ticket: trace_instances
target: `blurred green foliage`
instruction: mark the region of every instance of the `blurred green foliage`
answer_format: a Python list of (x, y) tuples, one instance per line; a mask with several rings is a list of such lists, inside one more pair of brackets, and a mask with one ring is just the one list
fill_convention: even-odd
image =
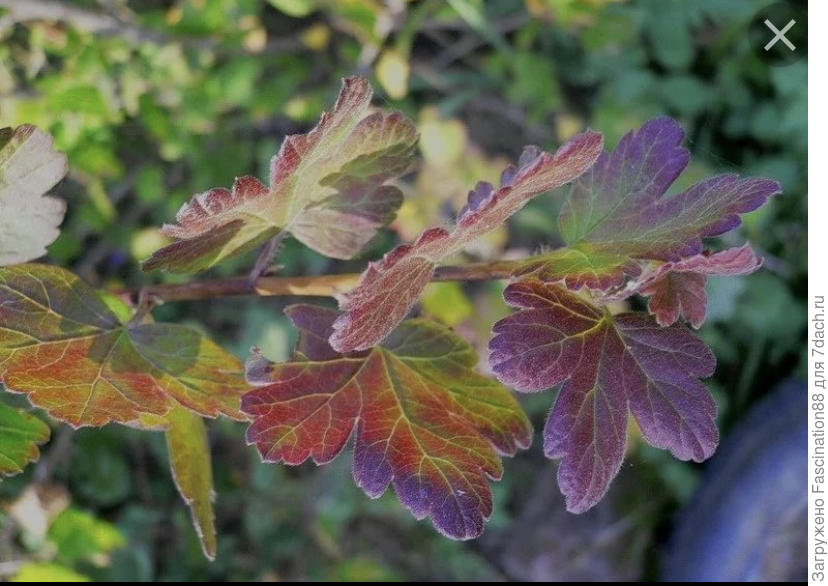
[[(342, 76), (358, 73), (373, 75), (379, 103), (401, 109), (419, 124), (422, 134), (420, 170), (401, 184), (408, 199), (395, 224), (354, 261), (335, 263), (288, 241), (277, 259), (285, 275), (354, 271), (427, 225), (445, 225), (477, 179), (493, 179), (527, 142), (550, 147), (588, 126), (603, 131), (609, 144), (653, 115), (674, 115), (685, 127), (694, 160), (675, 188), (721, 170), (780, 179), (785, 194), (753, 215), (723, 245), (749, 239), (766, 259), (764, 270), (747, 278), (710, 279), (710, 319), (700, 332), (720, 361), (710, 385), (720, 405), (722, 435), (779, 380), (803, 374), (804, 299), (807, 280), (806, 236), (807, 60), (770, 68), (747, 38), (747, 22), (765, 2), (750, 0), (589, 0), (399, 1), (359, 0), (88, 0), (76, 2), (19, 2), (0, 17), (0, 117), (4, 126), (33, 122), (54, 134), (72, 169), (57, 191), (70, 203), (67, 219), (48, 260), (70, 268), (94, 284), (114, 289), (183, 277), (141, 274), (137, 263), (164, 242), (158, 230), (188, 197), (248, 172), (266, 179), (269, 161), (285, 134), (307, 130), (336, 93)], [(57, 510), (38, 500), (49, 530), (41, 539), (27, 538), (14, 513), (0, 512), (0, 561), (21, 560), (6, 577), (55, 581), (62, 577), (115, 580), (384, 579), (483, 579), (532, 577), (532, 564), (514, 564), (509, 548), (494, 546), (523, 538), (522, 555), (549, 556), (558, 542), (533, 542), (526, 524), (558, 523), (558, 517), (533, 514), (538, 503), (557, 496), (554, 484), (540, 482), (554, 466), (534, 449), (507, 463), (504, 481), (496, 486), (496, 511), (485, 537), (474, 543), (451, 543), (411, 518), (390, 495), (371, 502), (352, 483), (346, 457), (324, 468), (265, 466), (243, 442), (243, 426), (219, 420), (210, 429), (216, 479), (219, 550), (215, 563), (206, 562), (169, 477), (162, 436), (116, 427), (90, 431), (58, 429), (40, 464), (0, 485), (0, 511), (19, 504), (31, 486), (58, 486), (67, 491)], [(673, 513), (693, 492), (700, 466), (679, 462), (636, 441), (622, 477), (632, 477), (632, 498), (611, 498), (572, 532), (595, 579), (652, 577)], [(289, 299), (246, 299), (170, 304), (155, 311), (156, 319), (198, 324), (242, 358), (256, 344), (272, 359), (287, 357), (294, 335), (281, 311)], [(434, 286), (423, 299), (422, 311), (449, 323), (483, 350), (491, 323), (505, 313), (498, 283)], [(463, 253), (469, 260), (521, 254), (560, 243), (556, 227), (557, 198), (540, 197), (482, 245)], [(549, 405), (549, 396), (521, 398), (539, 430)], [(242, 274), (253, 260), (248, 255), (223, 264), (209, 275)], [(646, 544), (623, 575), (619, 568), (635, 543)], [(50, 7), (49, 18), (20, 17), (38, 3)], [(600, 527), (629, 523), (631, 532), (605, 536)], [(545, 575), (551, 579), (577, 571), (575, 558), (565, 558), (571, 569)], [(619, 539), (624, 547), (604, 549), (601, 539)]]

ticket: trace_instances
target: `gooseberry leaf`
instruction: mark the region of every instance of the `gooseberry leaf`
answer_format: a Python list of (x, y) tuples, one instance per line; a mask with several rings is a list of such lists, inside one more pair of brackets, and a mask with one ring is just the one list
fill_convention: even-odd
[(500, 187), (496, 189), (489, 183), (481, 182), (469, 193), (468, 204), (460, 211), (454, 229), (450, 232), (441, 228), (428, 229), (412, 244), (398, 246), (378, 262), (371, 263), (362, 276), (358, 287), (340, 297), (340, 307), (346, 312), (335, 322), (330, 344), (336, 349), (345, 352), (368, 349), (382, 341), (406, 316), (431, 278), (436, 267), (444, 259), (456, 253), (472, 241), (502, 224), (534, 197), (557, 188), (575, 179), (591, 166), (601, 151), (603, 142), (601, 134), (590, 131), (577, 135), (552, 154), (531, 146), (524, 150), (517, 167), (511, 165), (502, 172)]
[(175, 224), (163, 226), (162, 232), (176, 241), (155, 252), (143, 265), (144, 270), (163, 269), (174, 272), (195, 272), (211, 267), (226, 258), (249, 250), (281, 232), (288, 232), (309, 247), (327, 256), (342, 259), (352, 258), (375, 235), (378, 229), (392, 220), (402, 201), (401, 191), (385, 182), (406, 172), (412, 164), (417, 138), (415, 126), (400, 113), (369, 112), (372, 91), (367, 79), (352, 77), (344, 80), (341, 92), (332, 110), (323, 114), (317, 126), (307, 134), (288, 136), (271, 162), (269, 187), (250, 175), (237, 178), (231, 190), (214, 188), (195, 196), (178, 211)]
[(490, 363), (499, 381), (522, 392), (540, 391), (563, 383), (544, 430), (544, 451), (548, 458), (561, 459), (557, 478), (570, 512), (585, 512), (602, 498), (622, 464), (625, 448), (628, 411), (635, 417), (644, 438), (653, 446), (670, 450), (678, 459), (701, 461), (711, 456), (718, 442), (715, 402), (699, 379), (713, 374), (716, 359), (704, 343), (682, 324), (660, 327), (653, 317), (641, 312), (614, 315), (561, 287), (532, 278), (509, 285), (503, 294), (507, 303), (519, 311), (497, 322), (490, 345)]
[(560, 212), (559, 226), (567, 247), (530, 258), (515, 274), (535, 277), (551, 283), (562, 283), (572, 289), (586, 287), (594, 291), (605, 292), (624, 287), (627, 280), (639, 278), (644, 265), (652, 262), (673, 263), (702, 254), (703, 238), (717, 236), (735, 228), (740, 224), (740, 215), (756, 209), (781, 190), (779, 182), (760, 178), (741, 178), (733, 174), (718, 175), (704, 180), (673, 196), (665, 193), (689, 162), (689, 152), (680, 146), (684, 133), (679, 124), (671, 118), (662, 117), (649, 121), (639, 129), (624, 136), (613, 151), (602, 153), (594, 165), (574, 182)]
[(492, 510), (492, 497), (487, 478), (499, 479), (502, 473), (501, 455), (512, 455), (531, 444), (531, 427), (519, 404), (506, 388), (474, 371), (478, 356), (472, 347), (446, 327), (424, 319), (406, 320), (382, 345), (359, 353), (340, 354), (328, 342), (338, 311), (300, 304), (287, 309), (287, 314), (300, 332), (292, 361), (275, 365), (256, 352), (246, 366), (248, 382), (257, 388), (243, 396), (243, 410), (253, 418), (246, 440), (257, 447), (264, 461), (297, 465), (310, 458), (319, 465), (332, 461), (344, 448), (350, 437), (355, 434), (354, 481), (372, 498), (380, 497), (391, 483), (400, 500), (418, 520), (430, 516), (437, 530), (455, 540), (479, 537)]
[(138, 423), (142, 415), (164, 415), (174, 406), (179, 404), (205, 416), (214, 417), (220, 414), (236, 419), (244, 418), (239, 411), (240, 395), (246, 389), (238, 360), (195, 330), (184, 326), (159, 323), (123, 323), (94, 290), (69, 271), (53, 266), (25, 264), (0, 269), (0, 379), (11, 392), (26, 393), (31, 403), (47, 411), (50, 415), (75, 427), (87, 425), (98, 426), (111, 422)]
[(44, 194), (53, 187), (64, 177), (68, 169), (66, 155), (54, 150), (52, 136), (34, 126), (26, 124), (13, 129), (8, 127), (0, 129), (0, 266), (23, 263), (45, 255), (47, 246), (53, 242), (59, 234), (58, 228), (64, 218), (65, 206), (64, 201)]
[(213, 508), (214, 493), (211, 461), (206, 427), (202, 418), (197, 414), (180, 406), (174, 406), (165, 416), (167, 423), (165, 433), (172, 474), (179, 492), (183, 499), (190, 509), (194, 526), (206, 557), (211, 560), (216, 559), (217, 541)]
[(47, 442), (50, 436), (50, 429), (45, 423), (33, 415), (9, 406), (0, 401), (0, 478), (20, 473), (28, 463), (36, 461), (40, 456), (38, 445)]
[(732, 276), (749, 274), (761, 267), (762, 261), (755, 253), (748, 243), (740, 247), (728, 249), (714, 253), (707, 252), (674, 262), (661, 264), (644, 272), (646, 277), (631, 282), (625, 289), (648, 297), (648, 309), (660, 326), (669, 326), (676, 322), (680, 316), (698, 330), (706, 318), (707, 301), (706, 286), (708, 276)]

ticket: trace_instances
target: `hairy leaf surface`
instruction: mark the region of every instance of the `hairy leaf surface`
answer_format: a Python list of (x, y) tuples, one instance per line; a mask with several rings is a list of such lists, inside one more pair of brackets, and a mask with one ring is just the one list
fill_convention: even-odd
[(271, 162), (269, 187), (250, 175), (237, 178), (231, 190), (215, 188), (198, 195), (180, 209), (174, 225), (165, 225), (161, 230), (176, 241), (153, 254), (143, 265), (145, 270), (160, 268), (175, 272), (193, 272), (205, 269), (228, 257), (247, 251), (282, 231), (290, 233), (310, 248), (328, 256), (344, 259), (351, 258), (372, 238), (378, 229), (392, 220), (403, 199), (399, 190), (383, 183), (404, 173), (411, 165), (417, 137), (414, 125), (399, 113), (369, 112), (372, 91), (366, 79), (353, 77), (344, 80), (342, 89), (332, 110), (323, 114), (318, 125), (307, 134), (288, 136)]
[(143, 414), (165, 415), (171, 407), (180, 404), (203, 415), (213, 417), (221, 413), (233, 418), (242, 418), (239, 408), (240, 394), (246, 389), (238, 360), (196, 331), (183, 326), (157, 323), (124, 324), (95, 291), (70, 272), (53, 266), (29, 264), (0, 269), (0, 380), (12, 391), (27, 394), (33, 404), (44, 409), (51, 415), (76, 427), (86, 425), (100, 426), (112, 421), (123, 423), (137, 422)]
[(68, 169), (66, 155), (54, 150), (52, 136), (27, 123), (16, 128), (0, 128), (0, 266), (21, 263), (43, 256), (46, 252), (46, 247), (56, 239), (65, 213), (65, 203), (61, 200), (44, 194), (63, 178)]
[(669, 326), (676, 322), (681, 316), (695, 328), (699, 328), (706, 318), (707, 296), (706, 290), (707, 276), (731, 276), (748, 274), (758, 269), (762, 263), (750, 246), (746, 244), (741, 247), (733, 248), (710, 254), (704, 253), (686, 258), (674, 263), (666, 263), (651, 269), (648, 278), (632, 281), (627, 289), (648, 297), (648, 309), (655, 317), (660, 326)]
[(289, 308), (287, 313), (300, 332), (293, 360), (275, 365), (256, 353), (247, 364), (248, 381), (259, 388), (243, 396), (243, 410), (254, 418), (247, 434), (248, 442), (256, 445), (264, 461), (298, 464), (309, 458), (321, 465), (335, 459), (355, 430), (354, 479), (371, 498), (379, 497), (392, 483), (400, 501), (419, 519), (430, 516), (437, 530), (457, 540), (478, 537), (492, 510), (492, 498), (487, 478), (498, 479), (502, 474), (501, 454), (511, 455), (530, 444), (532, 427), (508, 389), (474, 371), (478, 356), (471, 346), (445, 327), (421, 318), (404, 322), (382, 345), (362, 353), (340, 354), (327, 343), (337, 311), (302, 305)]
[[(532, 276), (551, 283), (563, 283), (572, 290), (586, 287), (594, 291), (611, 292), (624, 286), (628, 279), (636, 280), (649, 263), (674, 263), (702, 254), (702, 238), (720, 235), (740, 225), (740, 215), (756, 209), (781, 190), (779, 183), (768, 179), (754, 178), (742, 179), (732, 174), (718, 175), (702, 181), (673, 196), (665, 196), (667, 190), (689, 162), (689, 152), (679, 145), (685, 134), (677, 122), (669, 118), (657, 118), (624, 136), (612, 153), (604, 152), (592, 167), (574, 182), (559, 216), (560, 230), (568, 247), (528, 259), (517, 274)], [(679, 285), (687, 284), (697, 294), (699, 277), (670, 278)]]
[(561, 459), (557, 480), (571, 512), (585, 512), (602, 498), (622, 463), (625, 447), (628, 410), (635, 418), (646, 441), (657, 447), (670, 450), (678, 459), (700, 461), (711, 456), (719, 439), (715, 423), (715, 403), (698, 378), (712, 375), (716, 362), (710, 350), (682, 324), (661, 328), (652, 317), (642, 313), (630, 313), (614, 316), (562, 288), (531, 279), (509, 285), (504, 294), (507, 303), (519, 311), (496, 323), (490, 346), (490, 363), (500, 381), (523, 392), (543, 390), (563, 383), (544, 430), (544, 451), (549, 458)]
[(427, 229), (414, 244), (398, 246), (378, 262), (372, 263), (363, 274), (358, 287), (340, 298), (340, 306), (346, 312), (335, 322), (331, 345), (343, 352), (368, 349), (380, 342), (404, 319), (422, 292), (440, 261), (459, 251), (470, 242), (500, 225), (536, 196), (564, 185), (586, 171), (598, 157), (603, 144), (601, 134), (586, 132), (571, 139), (553, 154), (541, 151), (536, 147), (527, 147), (516, 166), (509, 166), (502, 174), (500, 187), (496, 190), (490, 183), (480, 182), (469, 194), (468, 203), (461, 211), (451, 232), (438, 228)]
[(47, 441), (50, 436), (50, 429), (45, 423), (33, 415), (9, 406), (0, 401), (0, 477), (9, 476), (20, 473), (28, 463), (36, 461), (40, 456), (38, 445)]

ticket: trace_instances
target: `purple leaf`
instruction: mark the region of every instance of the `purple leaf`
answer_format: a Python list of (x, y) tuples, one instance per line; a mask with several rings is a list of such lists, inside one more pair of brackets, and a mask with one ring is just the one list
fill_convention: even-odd
[(751, 273), (758, 269), (762, 263), (749, 245), (745, 244), (741, 247), (728, 249), (717, 253), (710, 254), (704, 253), (687, 258), (675, 263), (666, 263), (657, 268), (654, 274), (628, 284), (628, 290), (649, 297), (648, 309), (661, 326), (668, 326), (676, 322), (680, 315), (695, 328), (699, 328), (705, 320), (707, 303), (706, 284), (708, 275), (742, 275)]
[(681, 324), (661, 329), (652, 317), (635, 313), (614, 316), (564, 289), (532, 278), (509, 285), (504, 293), (506, 302), (519, 310), (496, 324), (490, 346), (490, 362), (497, 377), (505, 384), (523, 392), (539, 391), (564, 383), (544, 431), (544, 446), (547, 457), (562, 459), (557, 478), (571, 512), (584, 512), (602, 498), (621, 465), (625, 448), (627, 409), (634, 415), (646, 440), (655, 446), (668, 449), (679, 459), (701, 461), (712, 455), (718, 440), (713, 399), (698, 379), (712, 375), (716, 361), (707, 347)]
[(732, 174), (719, 175), (702, 181), (674, 196), (666, 196), (667, 190), (689, 162), (689, 153), (680, 146), (684, 134), (678, 123), (669, 118), (657, 118), (623, 137), (613, 152), (603, 152), (592, 168), (575, 181), (559, 216), (560, 230), (568, 246), (527, 259), (513, 274), (519, 277), (531, 276), (547, 283), (562, 284), (571, 290), (589, 289), (599, 301), (620, 300), (638, 293), (652, 296), (649, 306), (661, 325), (669, 325), (682, 316), (697, 328), (704, 320), (706, 310), (705, 275), (714, 269), (730, 274), (744, 274), (760, 266), (751, 251), (724, 253), (713, 258), (702, 252), (702, 238), (717, 236), (738, 226), (741, 214), (754, 210), (780, 191), (780, 183), (766, 179), (742, 179)]
[(570, 246), (579, 245), (588, 252), (603, 251), (639, 258), (673, 261), (702, 252), (702, 237), (719, 235), (740, 225), (739, 215), (756, 209), (781, 190), (778, 182), (766, 179), (742, 179), (732, 174), (719, 175), (705, 180), (672, 197), (664, 197), (668, 188), (689, 162), (689, 153), (679, 146), (684, 134), (677, 122), (669, 118), (657, 118), (625, 136), (612, 153), (603, 153), (594, 166), (574, 183), (570, 195), (562, 209), (559, 221), (563, 236)]

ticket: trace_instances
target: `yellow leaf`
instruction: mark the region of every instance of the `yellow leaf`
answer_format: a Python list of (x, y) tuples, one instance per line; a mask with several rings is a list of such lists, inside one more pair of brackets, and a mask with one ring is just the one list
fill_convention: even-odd
[(378, 80), (391, 98), (396, 99), (404, 98), (408, 92), (408, 81), (410, 73), (410, 65), (407, 56), (393, 49), (389, 49), (384, 52), (376, 64), (375, 71)]
[(206, 557), (212, 561), (216, 554), (216, 534), (212, 504), (214, 497), (212, 473), (206, 426), (200, 416), (182, 407), (175, 407), (167, 413), (166, 418), (169, 423), (166, 435), (172, 473), (180, 494), (190, 508), (194, 525)]

